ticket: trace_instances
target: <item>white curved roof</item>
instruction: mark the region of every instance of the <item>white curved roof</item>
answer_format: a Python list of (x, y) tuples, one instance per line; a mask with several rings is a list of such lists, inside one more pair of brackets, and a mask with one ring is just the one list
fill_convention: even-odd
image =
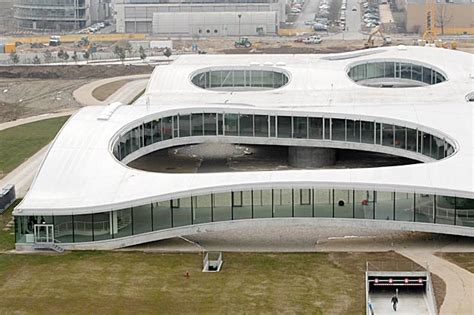
[[(135, 106), (120, 106), (107, 111), (108, 120), (98, 120), (104, 116), (104, 106), (86, 107), (71, 117), (54, 141), (26, 197), (16, 209), (15, 214), (74, 214), (106, 211), (198, 193), (227, 191), (229, 186), (247, 189), (251, 187), (275, 187), (291, 183), (294, 187), (303, 186), (366, 189), (443, 194), (474, 199), (473, 126), (474, 119), (473, 104), (466, 101), (465, 96), (474, 89), (474, 55), (446, 49), (422, 47), (390, 47), (336, 55), (192, 55), (179, 57), (172, 65), (156, 67), (143, 98)], [(402, 166), (364, 169), (244, 172), (200, 174), (170, 174), (147, 172), (126, 167), (115, 159), (110, 150), (112, 140), (126, 125), (163, 112), (196, 107), (222, 109), (229, 111), (249, 108), (268, 113), (293, 113), (335, 115), (355, 115), (373, 120), (399, 120), (442, 133), (455, 141), (457, 151), (453, 156), (434, 162)], [(348, 66), (363, 60), (410, 61), (433, 66), (447, 76), (447, 81), (431, 86), (398, 89), (364, 87), (353, 82), (346, 74)], [(251, 65), (272, 63), (278, 68), (282, 68), (290, 74), (290, 82), (282, 88), (273, 90), (239, 92), (209, 91), (194, 86), (190, 81), (191, 74), (202, 68), (229, 66), (242, 67)]]

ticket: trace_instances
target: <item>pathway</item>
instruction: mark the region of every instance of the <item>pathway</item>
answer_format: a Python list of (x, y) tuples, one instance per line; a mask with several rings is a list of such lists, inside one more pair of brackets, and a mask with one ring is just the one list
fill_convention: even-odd
[[(125, 104), (127, 104), (141, 92), (145, 88), (150, 77), (150, 74), (139, 74), (141, 75), (125, 76), (115, 77), (94, 81), (84, 85), (74, 91), (73, 96), (79, 103), (86, 106), (95, 105), (103, 105), (111, 103), (111, 102), (120, 101)], [(125, 80), (123, 79), (132, 80), (116, 91), (104, 101), (100, 101), (93, 97), (92, 93), (96, 88), (108, 83), (116, 81)]]
[[(85, 85), (73, 92), (74, 96), (78, 101), (84, 105), (102, 105), (117, 101), (128, 103), (140, 92), (146, 87), (147, 82), (150, 74), (132, 76), (118, 77), (95, 81)], [(48, 144), (0, 180), (0, 188), (10, 184), (15, 184), (16, 196), (20, 198), (24, 197), (30, 186), (38, 169), (46, 154), (49, 144)], [(132, 81), (128, 83), (118, 90), (103, 102), (101, 102), (92, 97), (92, 91), (97, 87), (106, 83), (132, 77)], [(66, 116), (74, 114), (77, 110), (67, 110), (69, 111), (40, 115), (26, 118), (0, 124), (0, 130), (6, 129), (24, 124), (56, 117)]]

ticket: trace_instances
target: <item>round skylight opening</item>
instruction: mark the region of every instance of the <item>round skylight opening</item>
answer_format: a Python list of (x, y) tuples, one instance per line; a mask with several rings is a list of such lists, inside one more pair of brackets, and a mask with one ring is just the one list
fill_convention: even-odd
[(398, 88), (419, 87), (433, 85), (441, 83), (447, 80), (446, 76), (440, 71), (428, 65), (415, 63), (404, 61), (366, 61), (353, 64), (349, 68), (347, 72), (350, 79), (360, 85), (371, 87), (392, 88)]
[(191, 82), (196, 86), (205, 89), (216, 91), (247, 91), (270, 90), (280, 88), (288, 84), (289, 80), (289, 76), (284, 70), (276, 68), (251, 67), (241, 68), (216, 68), (201, 70), (194, 73), (191, 77)]

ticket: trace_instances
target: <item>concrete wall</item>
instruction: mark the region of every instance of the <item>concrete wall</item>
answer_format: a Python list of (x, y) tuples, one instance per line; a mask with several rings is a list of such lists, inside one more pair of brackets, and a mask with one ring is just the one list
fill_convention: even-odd
[(240, 13), (241, 17), (239, 22), (238, 14), (231, 12), (209, 12), (205, 14), (199, 12), (154, 13), (152, 28), (154, 34), (167, 35), (202, 36), (202, 37), (217, 36), (235, 36), (244, 35), (248, 36), (265, 35), (275, 35), (277, 32), (277, 17), (276, 12), (268, 12), (246, 12)]
[[(436, 5), (436, 11), (432, 19), (433, 25), (437, 34), (441, 34), (442, 32), (440, 22), (444, 18), (444, 34), (462, 34), (465, 32), (468, 34), (474, 34), (474, 2), (460, 4), (441, 3)], [(421, 34), (425, 32), (426, 18), (426, 6), (423, 4), (416, 4), (408, 3), (406, 7), (406, 28), (407, 32), (417, 32)]]

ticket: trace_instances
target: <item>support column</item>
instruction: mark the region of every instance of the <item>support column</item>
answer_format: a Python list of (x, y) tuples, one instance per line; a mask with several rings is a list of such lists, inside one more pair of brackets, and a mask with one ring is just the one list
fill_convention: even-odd
[(290, 166), (301, 168), (315, 168), (334, 165), (336, 161), (336, 149), (326, 148), (302, 147), (289, 147), (289, 154), (288, 158)]

